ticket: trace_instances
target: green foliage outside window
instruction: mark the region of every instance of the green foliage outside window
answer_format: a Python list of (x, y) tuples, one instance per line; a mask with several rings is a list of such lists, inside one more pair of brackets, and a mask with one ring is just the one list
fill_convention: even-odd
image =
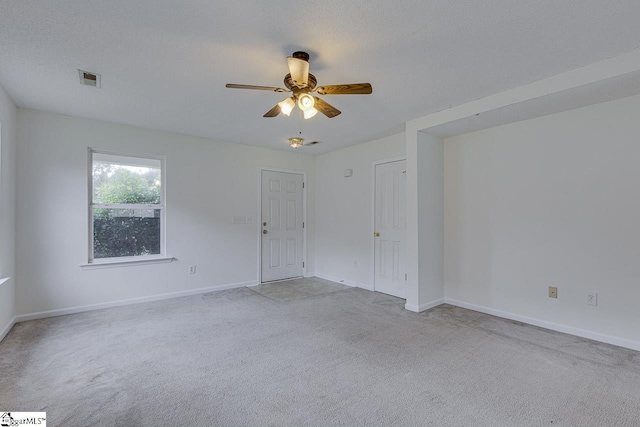
[(94, 193), (93, 202), (104, 204), (159, 204), (161, 192), (160, 170), (148, 168), (128, 168), (101, 163), (93, 163), (93, 187)]
[(121, 204), (132, 205), (130, 208), (95, 207), (93, 211), (94, 241), (94, 258), (122, 257), (160, 254), (161, 210), (133, 205), (154, 205), (161, 203), (161, 169), (150, 168), (128, 167), (103, 163), (93, 162), (93, 204)]

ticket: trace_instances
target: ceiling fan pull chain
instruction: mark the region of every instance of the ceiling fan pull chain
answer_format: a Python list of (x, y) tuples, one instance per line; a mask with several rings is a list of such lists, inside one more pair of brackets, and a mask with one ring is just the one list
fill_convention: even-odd
[(304, 111), (300, 110), (299, 119), (299, 135), (302, 136), (302, 132), (303, 116), (303, 112)]

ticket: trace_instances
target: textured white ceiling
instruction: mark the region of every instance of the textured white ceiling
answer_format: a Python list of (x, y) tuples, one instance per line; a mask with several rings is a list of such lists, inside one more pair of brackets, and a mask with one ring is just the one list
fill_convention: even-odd
[[(19, 106), (264, 147), (287, 149), (286, 138), (297, 134), (301, 122), (295, 117), (262, 118), (263, 114), (284, 97), (279, 93), (225, 89), (225, 83), (280, 86), (287, 69), (285, 57), (297, 49), (310, 52), (311, 69), (321, 85), (369, 81), (374, 87), (373, 95), (327, 96), (323, 98), (344, 112), (334, 120), (319, 116), (302, 123), (303, 137), (323, 142), (303, 150), (314, 155), (402, 131), (406, 121), (630, 51), (640, 47), (639, 0), (485, 0), (396, 0), (291, 2), (282, 0), (225, 2), (206, 0), (65, 0), (0, 0), (0, 82)], [(79, 85), (78, 68), (102, 74), (102, 88), (98, 90)]]

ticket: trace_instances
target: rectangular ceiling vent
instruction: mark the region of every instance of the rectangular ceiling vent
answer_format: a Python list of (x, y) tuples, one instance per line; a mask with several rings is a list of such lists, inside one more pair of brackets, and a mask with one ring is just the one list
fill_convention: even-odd
[(79, 72), (80, 82), (83, 85), (99, 88), (101, 87), (101, 78), (99, 74), (95, 74), (90, 72), (78, 69)]

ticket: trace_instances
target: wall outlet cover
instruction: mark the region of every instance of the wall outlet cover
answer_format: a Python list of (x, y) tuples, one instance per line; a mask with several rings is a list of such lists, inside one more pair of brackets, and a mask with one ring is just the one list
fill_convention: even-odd
[(588, 293), (587, 296), (586, 304), (588, 305), (597, 306), (597, 293)]
[(549, 286), (548, 290), (548, 294), (549, 298), (558, 298), (557, 287)]

